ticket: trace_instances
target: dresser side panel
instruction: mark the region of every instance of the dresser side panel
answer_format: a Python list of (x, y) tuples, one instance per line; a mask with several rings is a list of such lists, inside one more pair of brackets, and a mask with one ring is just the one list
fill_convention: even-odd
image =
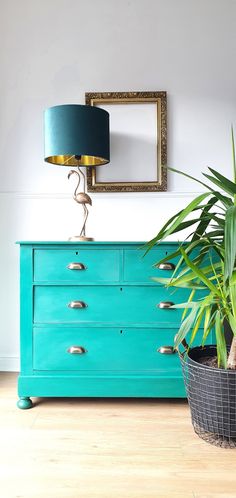
[(32, 336), (33, 314), (33, 250), (32, 246), (21, 246), (20, 253), (20, 339), (20, 349), (21, 359), (20, 364), (21, 374), (27, 374), (31, 373), (33, 369), (32, 349)]

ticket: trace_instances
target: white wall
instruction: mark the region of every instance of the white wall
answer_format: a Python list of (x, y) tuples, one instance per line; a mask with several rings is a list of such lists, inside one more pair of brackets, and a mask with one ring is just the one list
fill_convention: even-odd
[[(18, 249), (14, 240), (66, 240), (69, 235), (77, 232), (81, 214), (71, 198), (72, 182), (67, 182), (67, 170), (43, 163), (43, 138), (42, 119), (44, 107), (65, 103), (84, 103), (85, 91), (119, 91), (166, 90), (168, 94), (168, 164), (199, 176), (208, 164), (229, 175), (231, 166), (230, 125), (235, 122), (236, 110), (236, 31), (235, 26), (236, 0), (24, 0), (1, 0), (0, 109), (0, 204), (1, 268), (0, 293), (1, 315), (0, 352), (0, 369), (18, 369), (19, 350)], [(98, 240), (148, 240), (153, 236), (166, 218), (190, 200), (199, 187), (180, 176), (169, 174), (168, 193), (118, 194), (93, 194), (93, 207), (90, 214), (88, 232)]]

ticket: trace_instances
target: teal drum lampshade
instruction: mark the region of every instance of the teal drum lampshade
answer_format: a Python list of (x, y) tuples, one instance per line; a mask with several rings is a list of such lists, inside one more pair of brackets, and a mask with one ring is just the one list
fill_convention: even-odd
[(68, 166), (97, 166), (107, 164), (110, 160), (109, 135), (109, 113), (101, 108), (85, 105), (60, 105), (49, 108), (45, 111), (45, 161), (54, 164)]

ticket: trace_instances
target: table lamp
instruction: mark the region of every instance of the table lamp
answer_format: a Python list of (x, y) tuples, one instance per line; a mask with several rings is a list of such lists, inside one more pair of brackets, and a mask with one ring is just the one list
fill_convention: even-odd
[[(67, 166), (73, 166), (78, 168), (68, 172), (68, 179), (74, 174), (78, 177), (77, 185), (73, 197), (76, 202), (82, 205), (84, 212), (82, 228), (79, 235), (71, 237), (69, 240), (76, 240), (85, 241), (94, 239), (86, 236), (86, 224), (88, 216), (88, 211), (87, 204), (92, 205), (92, 201), (89, 195), (85, 191), (85, 175), (79, 166), (91, 167), (89, 166), (98, 166), (106, 164), (110, 161), (109, 140), (109, 113), (103, 109), (96, 107), (85, 105), (69, 104), (67, 105), (59, 105), (46, 109), (44, 126), (45, 134), (45, 161), (53, 164)], [(83, 183), (83, 188), (79, 192), (81, 180)]]

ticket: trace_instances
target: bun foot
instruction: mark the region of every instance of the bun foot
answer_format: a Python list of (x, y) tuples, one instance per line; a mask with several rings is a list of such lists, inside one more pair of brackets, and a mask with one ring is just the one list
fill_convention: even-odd
[(32, 407), (33, 405), (33, 404), (30, 398), (28, 397), (20, 397), (20, 398), (17, 403), (18, 408), (22, 409), (25, 410), (23, 409), (28, 409)]

